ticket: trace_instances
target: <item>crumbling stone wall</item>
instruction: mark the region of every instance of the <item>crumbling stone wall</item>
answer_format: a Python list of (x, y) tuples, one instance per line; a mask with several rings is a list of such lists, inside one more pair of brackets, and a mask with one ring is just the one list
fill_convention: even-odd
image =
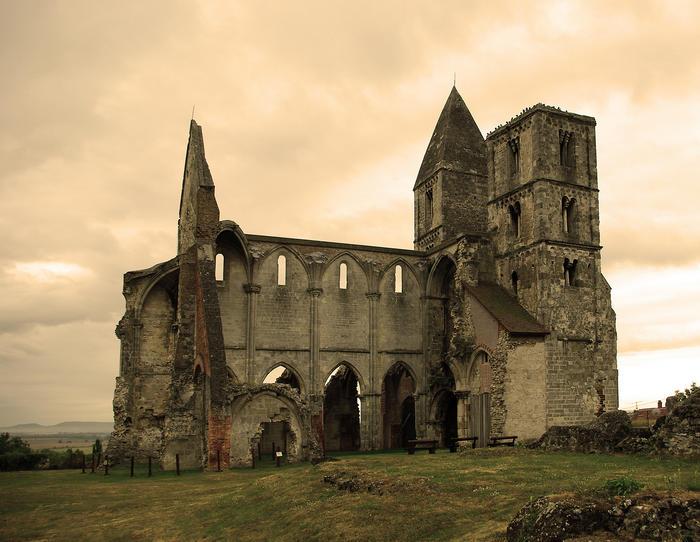
[(236, 386), (229, 390), (229, 399), (231, 403), (232, 431), (230, 439), (230, 460), (232, 465), (249, 466), (252, 462), (251, 448), (257, 450), (257, 444), (261, 438), (264, 422), (286, 422), (289, 432), (286, 444), (287, 461), (294, 462), (321, 456), (321, 448), (312, 431), (312, 411), (309, 405), (293, 390), (287, 386), (275, 384), (265, 384), (260, 386)]

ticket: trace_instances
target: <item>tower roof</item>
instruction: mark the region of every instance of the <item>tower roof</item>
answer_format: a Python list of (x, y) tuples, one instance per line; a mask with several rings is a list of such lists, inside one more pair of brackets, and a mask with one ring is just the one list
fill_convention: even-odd
[(486, 149), (484, 139), (479, 128), (457, 89), (453, 86), (440, 115), (426, 151), (414, 186), (414, 190), (424, 182), (439, 169), (443, 168), (482, 175), (486, 175)]

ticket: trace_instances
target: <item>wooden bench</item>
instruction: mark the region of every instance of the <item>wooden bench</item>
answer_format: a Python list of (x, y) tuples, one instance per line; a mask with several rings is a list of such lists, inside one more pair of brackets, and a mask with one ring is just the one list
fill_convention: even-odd
[(499, 446), (509, 446), (514, 447), (518, 436), (502, 436), (498, 437), (494, 436), (490, 437), (488, 446), (492, 447)]
[(459, 442), (471, 442), (472, 449), (476, 449), (476, 444), (479, 438), (475, 436), (473, 437), (459, 437), (450, 439), (449, 449), (450, 453), (455, 453), (457, 450)]
[(438, 442), (437, 440), (425, 439), (414, 439), (408, 441), (408, 445), (406, 449), (409, 455), (413, 455), (417, 449), (427, 449), (430, 454), (435, 454)]

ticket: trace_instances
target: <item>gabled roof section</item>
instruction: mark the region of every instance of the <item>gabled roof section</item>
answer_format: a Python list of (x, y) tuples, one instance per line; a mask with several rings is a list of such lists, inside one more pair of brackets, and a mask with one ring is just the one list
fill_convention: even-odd
[(454, 85), (440, 115), (426, 151), (414, 186), (414, 190), (441, 168), (482, 175), (486, 175), (486, 151), (485, 142), (480, 130), (457, 89)]
[(504, 328), (512, 334), (521, 335), (545, 335), (550, 332), (524, 309), (513, 296), (497, 284), (489, 283), (480, 283), (476, 286), (467, 286), (468, 292), (482, 304), (487, 311), (493, 315)]

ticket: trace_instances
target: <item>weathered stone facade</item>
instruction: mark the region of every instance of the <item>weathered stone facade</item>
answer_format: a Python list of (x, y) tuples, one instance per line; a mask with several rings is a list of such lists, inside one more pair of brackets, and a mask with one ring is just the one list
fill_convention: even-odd
[(609, 287), (601, 273), (594, 119), (541, 105), (530, 108), (484, 138), (459, 94), (453, 87), (435, 129), (415, 183), (415, 250), (407, 250), (246, 234), (235, 222), (220, 220), (200, 127), (192, 120), (183, 181), (176, 258), (145, 270), (125, 274), (126, 311), (116, 330), (121, 342), (121, 361), (114, 402), (115, 428), (108, 449), (113, 458), (128, 455), (159, 457), (164, 468), (173, 468), (175, 453), (186, 467), (246, 464), (262, 446), (269, 448), (272, 431), (283, 444), (287, 460), (304, 460), (323, 454), (323, 450), (372, 449), (400, 446), (409, 438), (479, 435), (482, 446), (489, 435), (516, 434), (522, 439), (539, 437), (549, 426), (588, 422), (601, 412), (617, 409), (616, 334)]

